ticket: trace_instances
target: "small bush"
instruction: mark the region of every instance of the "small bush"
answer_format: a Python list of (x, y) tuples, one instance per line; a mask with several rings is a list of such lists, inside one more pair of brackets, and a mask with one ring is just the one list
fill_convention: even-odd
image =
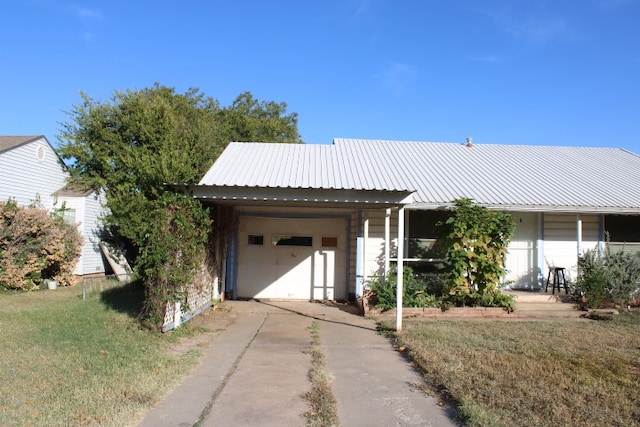
[(75, 225), (65, 223), (62, 219), (52, 218), (46, 210), (35, 207), (20, 207), (12, 200), (0, 203), (0, 279), (0, 289), (30, 290), (39, 287), (45, 279), (53, 279), (63, 286), (71, 285), (73, 281), (72, 273), (81, 251), (82, 239)]
[[(403, 307), (438, 307), (445, 310), (451, 307), (499, 307), (511, 312), (515, 310), (515, 300), (513, 296), (504, 294), (497, 290), (483, 293), (476, 291), (466, 294), (450, 294), (444, 277), (438, 276), (432, 276), (422, 277), (414, 273), (412, 267), (404, 267), (403, 272)], [(384, 310), (396, 308), (397, 273), (396, 268), (392, 267), (387, 280), (377, 274), (368, 284), (374, 295), (375, 307)]]
[(640, 283), (640, 258), (635, 255), (621, 251), (612, 251), (607, 248), (602, 257), (596, 249), (587, 250), (578, 260), (578, 266), (579, 272), (577, 284), (577, 290), (583, 295), (583, 305), (592, 308), (599, 308), (614, 305), (626, 305), (631, 303)]
[[(440, 306), (441, 291), (438, 295), (438, 289), (442, 290), (442, 283), (435, 279), (420, 280), (411, 267), (403, 267), (403, 307), (436, 307)], [(394, 265), (389, 273), (388, 279), (378, 275), (374, 276), (369, 283), (369, 285), (375, 296), (375, 307), (385, 310), (396, 308), (397, 278), (397, 270)]]
[(505, 294), (498, 290), (494, 290), (491, 292), (487, 292), (481, 293), (477, 291), (473, 291), (468, 294), (451, 294), (443, 299), (446, 307), (454, 306), (465, 307), (496, 307), (503, 308), (509, 312), (513, 312), (515, 309), (515, 296)]

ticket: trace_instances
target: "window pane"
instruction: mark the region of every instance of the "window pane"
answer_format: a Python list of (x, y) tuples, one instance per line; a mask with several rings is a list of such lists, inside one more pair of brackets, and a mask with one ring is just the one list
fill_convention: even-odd
[(75, 224), (76, 222), (76, 213), (75, 209), (60, 209), (55, 211), (54, 210), (53, 216), (59, 219), (62, 219), (65, 223), (70, 224)]
[(302, 236), (280, 235), (272, 235), (272, 246), (312, 246), (312, 236)]
[(263, 245), (264, 240), (263, 235), (248, 235), (248, 244), (251, 245)]

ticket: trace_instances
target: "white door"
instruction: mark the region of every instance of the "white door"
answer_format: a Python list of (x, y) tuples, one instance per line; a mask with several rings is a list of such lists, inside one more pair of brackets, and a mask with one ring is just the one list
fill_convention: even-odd
[(538, 275), (536, 259), (536, 247), (538, 224), (536, 213), (515, 213), (513, 216), (516, 222), (516, 230), (508, 248), (506, 263), (507, 274), (506, 279), (511, 282), (511, 286), (515, 288), (526, 289), (538, 288)]
[(346, 223), (344, 219), (284, 218), (241, 217), (239, 227), (237, 297), (242, 298), (293, 299), (309, 300), (314, 299), (344, 299), (346, 295)]

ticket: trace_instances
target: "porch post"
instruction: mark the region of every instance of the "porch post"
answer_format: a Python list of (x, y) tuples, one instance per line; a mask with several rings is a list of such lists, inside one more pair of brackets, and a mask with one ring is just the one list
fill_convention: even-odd
[(367, 284), (367, 256), (366, 258), (367, 250), (367, 245), (369, 237), (369, 217), (368, 212), (364, 214), (365, 216), (363, 227), (363, 238), (362, 251), (363, 255), (362, 260), (362, 285), (363, 291)]
[(605, 218), (604, 214), (599, 214), (599, 234), (598, 249), (600, 257), (604, 256), (605, 250), (605, 243), (606, 245), (605, 236)]
[(356, 244), (356, 270), (355, 297), (358, 298), (362, 297), (362, 278), (363, 256), (363, 248), (362, 225), (362, 210), (357, 210), (357, 223), (356, 227), (357, 231)]
[(545, 249), (544, 244), (545, 240), (544, 231), (544, 213), (538, 213), (537, 216), (538, 223), (537, 242), (537, 264), (539, 271), (537, 279), (540, 288), (544, 288), (545, 284), (544, 282), (546, 275)]
[(405, 208), (401, 206), (398, 210), (398, 230), (397, 253), (397, 292), (396, 297), (397, 301), (396, 308), (396, 331), (402, 331), (402, 318), (403, 296), (403, 268), (404, 246), (404, 218)]
[(582, 239), (583, 233), (582, 235), (583, 228), (582, 223), (582, 219), (580, 214), (578, 214), (577, 217), (577, 254), (578, 258), (581, 256), (582, 252)]
[(391, 209), (387, 208), (385, 212), (385, 223), (384, 246), (384, 278), (388, 280), (388, 276), (390, 268), (390, 246), (391, 242), (390, 235), (390, 225)]

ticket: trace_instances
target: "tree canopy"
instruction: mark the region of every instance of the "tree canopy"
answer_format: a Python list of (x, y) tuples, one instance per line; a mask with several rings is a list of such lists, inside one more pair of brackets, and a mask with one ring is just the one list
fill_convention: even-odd
[(111, 214), (110, 223), (117, 226), (119, 233), (135, 242), (146, 232), (146, 219), (144, 213), (149, 202), (158, 198), (167, 190), (166, 183), (195, 183), (200, 179), (230, 141), (281, 142), (302, 142), (297, 127), (297, 113), (287, 114), (285, 102), (257, 101), (250, 92), (241, 93), (229, 107), (221, 107), (218, 101), (201, 93), (198, 89), (191, 89), (183, 94), (176, 93), (175, 89), (157, 85), (137, 91), (116, 91), (108, 101), (102, 103), (81, 92), (82, 102), (67, 113), (71, 120), (62, 124), (60, 155), (68, 164), (73, 182), (85, 187), (105, 189)]
[(151, 89), (116, 91), (108, 101), (100, 102), (81, 92), (82, 102), (67, 113), (70, 119), (62, 124), (59, 154), (68, 164), (72, 183), (84, 188), (104, 189), (110, 214), (105, 221), (112, 231), (124, 238), (137, 250), (136, 272), (146, 285), (147, 294), (146, 309), (148, 315), (157, 319), (168, 301), (183, 301), (184, 286), (203, 261), (210, 225), (208, 210), (185, 195), (173, 193), (167, 184), (188, 184), (197, 183), (230, 141), (277, 142), (302, 143), (297, 127), (297, 114), (286, 112), (286, 102), (257, 101), (250, 92), (241, 93), (229, 107), (222, 107), (218, 101), (205, 95), (198, 89), (191, 89), (180, 95), (175, 89), (156, 84)]

